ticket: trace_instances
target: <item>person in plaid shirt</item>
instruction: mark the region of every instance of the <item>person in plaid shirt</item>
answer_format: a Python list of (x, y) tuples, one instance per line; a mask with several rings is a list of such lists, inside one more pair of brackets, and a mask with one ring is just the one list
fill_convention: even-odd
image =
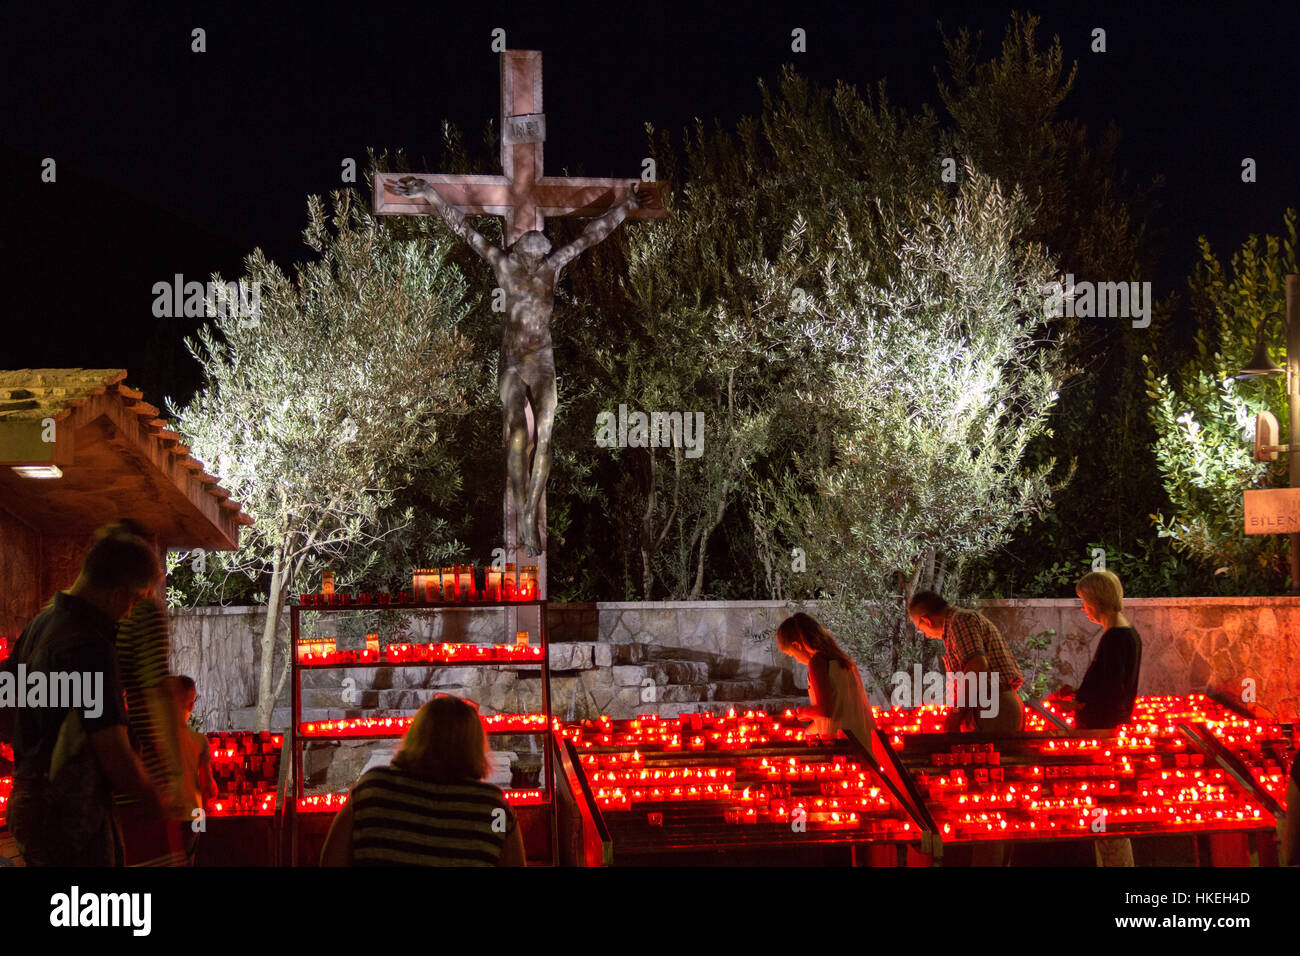
[(921, 591), (914, 595), (908, 606), (909, 614), (915, 626), (928, 638), (943, 641), (945, 667), (949, 675), (990, 674), (989, 683), (998, 693), (992, 716), (982, 716), (980, 706), (967, 706), (953, 713), (951, 729), (957, 730), (969, 722), (976, 731), (990, 733), (1017, 731), (1021, 729), (1022, 707), (1017, 690), (1023, 683), (1023, 677), (998, 629), (986, 618), (977, 612), (952, 606), (934, 591)]

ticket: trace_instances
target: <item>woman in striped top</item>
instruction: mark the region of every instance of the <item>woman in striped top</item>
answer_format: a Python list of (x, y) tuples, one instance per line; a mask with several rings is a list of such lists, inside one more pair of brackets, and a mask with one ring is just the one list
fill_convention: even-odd
[(389, 767), (367, 770), (353, 788), (346, 806), (334, 819), (320, 859), (323, 866), (524, 866), (524, 850), (515, 815), (500, 789), (482, 781), (489, 771), (487, 737), (476, 707), (454, 696), (440, 694), (420, 709)]

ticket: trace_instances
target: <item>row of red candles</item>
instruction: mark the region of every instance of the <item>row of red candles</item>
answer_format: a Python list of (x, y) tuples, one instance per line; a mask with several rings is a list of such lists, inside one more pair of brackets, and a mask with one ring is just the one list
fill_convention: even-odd
[[(1115, 834), (1168, 831), (1186, 828), (1206, 829), (1220, 826), (1226, 829), (1238, 829), (1242, 824), (1257, 825), (1261, 819), (1260, 810), (1246, 811), (1167, 811), (1161, 808), (1135, 808), (1121, 810), (1106, 817), (1106, 832)], [(1065, 817), (1027, 820), (1010, 818), (1002, 812), (994, 811), (976, 814), (972, 813), (942, 822), (941, 828), (944, 835), (970, 839), (985, 838), (1005, 839), (1012, 834), (1049, 832), (1091, 834), (1102, 831), (1093, 830), (1098, 818), (1092, 811), (1078, 817), (1072, 812)]]
[[(401, 736), (410, 728), (413, 716), (380, 718), (351, 718), (314, 722), (306, 722), (299, 725), (299, 733), (304, 737)], [(481, 717), (488, 733), (531, 732), (546, 730), (547, 724), (545, 715), (529, 714), (496, 714)], [(559, 729), (559, 722), (557, 718), (554, 723), (555, 729)]]
[(543, 647), (524, 644), (509, 645), (439, 644), (390, 644), (379, 650), (377, 636), (368, 636), (366, 649), (337, 651), (334, 640), (300, 640), (297, 647), (298, 661), (302, 666), (330, 667), (342, 664), (393, 663), (455, 663), (459, 662), (494, 663), (529, 662), (540, 661), (545, 653)]
[(276, 794), (274, 790), (261, 789), (255, 792), (234, 794), (223, 793), (208, 806), (207, 813), (211, 816), (269, 815), (274, 813)]
[(461, 565), (440, 569), (417, 569), (413, 571), (413, 594), (416, 600), (430, 603), (449, 602), (536, 600), (538, 596), (538, 566), (522, 566), (517, 573), (515, 564), (506, 564), (503, 569), (491, 565), (484, 569), (484, 586), (480, 592), (477, 587), (477, 573), (474, 565)]
[(215, 758), (219, 754), (229, 756), (260, 754), (274, 754), (280, 751), (283, 739), (281, 734), (264, 731), (224, 731), (207, 734), (210, 751)]
[[(348, 793), (331, 793), (299, 797), (296, 804), (298, 812), (335, 812), (347, 804)], [(514, 806), (542, 805), (548, 802), (544, 790), (505, 790), (504, 794), (507, 802)]]
[(299, 594), (302, 607), (339, 606), (360, 606), (401, 604), (533, 601), (539, 597), (538, 566), (524, 566), (516, 573), (515, 564), (506, 564), (504, 570), (494, 567), (485, 567), (483, 588), (478, 588), (476, 567), (472, 565), (461, 565), (440, 569), (417, 569), (413, 571), (412, 590), (392, 594), (388, 592), (363, 592), (353, 595), (333, 589), (332, 576), (323, 581), (322, 592)]
[[(1095, 783), (1068, 777), (1071, 772), (1107, 772), (1113, 777), (1115, 769), (1083, 765), (1068, 767), (1011, 767), (1004, 778), (1004, 768), (974, 768), (971, 780), (959, 769), (937, 779), (926, 773), (917, 774), (916, 783), (938, 819), (949, 822), (944, 832), (950, 832), (955, 821), (959, 834), (966, 831), (1070, 829), (1081, 812), (1079, 828), (1090, 829), (1102, 809), (1114, 823), (1126, 825), (1192, 825), (1219, 822), (1233, 825), (1260, 820), (1261, 812), (1253, 801), (1227, 788), (1223, 770), (1163, 769), (1148, 771), (1126, 783), (1113, 779)], [(982, 806), (991, 810), (1003, 803), (991, 828), (989, 816), (971, 815)], [(1001, 783), (1006, 780), (1017, 781), (999, 790), (984, 789), (985, 784)], [(1214, 810), (1196, 810), (1210, 804), (1222, 805)], [(1198, 754), (1179, 754), (1174, 757), (1202, 757)], [(976, 791), (966, 789), (971, 781), (979, 787)], [(1044, 794), (1044, 786), (1052, 792), (1050, 798)], [(1032, 780), (1046, 781), (1041, 786)]]
[[(849, 829), (862, 830), (883, 836), (908, 834), (912, 829), (911, 823), (895, 815), (866, 819), (854, 811), (833, 811), (825, 812), (809, 811), (804, 807), (793, 808), (789, 811), (763, 811), (753, 807), (727, 809), (723, 814), (725, 823), (740, 824), (778, 823), (785, 826), (793, 819), (795, 810), (803, 810), (803, 822), (821, 829)], [(651, 825), (656, 825), (655, 814), (650, 814)], [(662, 825), (662, 814), (658, 814), (658, 825)]]
[[(888, 812), (891, 806), (878, 787), (862, 782), (841, 781), (837, 784), (823, 784), (823, 798), (796, 798), (788, 803), (773, 799), (760, 787), (746, 789), (738, 796), (730, 785), (655, 787), (600, 787), (594, 796), (605, 810), (630, 810), (633, 803), (722, 800), (757, 803), (761, 810), (755, 814), (734, 806), (724, 810), (727, 822), (753, 822), (789, 819), (789, 811), (795, 808), (865, 813)], [(930, 792), (937, 818), (946, 823), (945, 832), (972, 830), (1001, 830), (1072, 829), (1077, 818), (1081, 829), (1090, 828), (1101, 805), (1090, 795), (1058, 799), (1043, 798), (1035, 784), (1017, 794), (1014, 785), (1002, 793), (961, 795), (951, 800)], [(1190, 784), (1167, 792), (1162, 788), (1140, 789), (1130, 795), (1120, 795), (1115, 782), (1098, 792), (1098, 796), (1162, 801), (1159, 805), (1122, 804), (1106, 808), (1117, 826), (1236, 824), (1261, 820), (1261, 810), (1250, 801), (1240, 799), (1220, 782), (1224, 777), (1220, 770), (1203, 780), (1198, 771), (1188, 778)], [(985, 826), (990, 820), (1002, 821), (993, 827)], [(809, 813), (808, 819), (817, 823), (817, 815)], [(995, 807), (1003, 801), (1014, 806)], [(974, 807), (963, 815), (961, 807)], [(980, 814), (981, 804), (988, 812)]]
[(733, 708), (725, 716), (708, 713), (683, 714), (675, 718), (664, 718), (651, 715), (615, 722), (604, 716), (577, 726), (566, 726), (562, 732), (578, 746), (586, 749), (609, 746), (658, 748), (668, 752), (717, 750), (728, 751), (744, 750), (776, 741), (802, 742), (807, 734), (793, 718), (793, 711), (787, 710), (780, 718), (752, 709), (739, 716)]

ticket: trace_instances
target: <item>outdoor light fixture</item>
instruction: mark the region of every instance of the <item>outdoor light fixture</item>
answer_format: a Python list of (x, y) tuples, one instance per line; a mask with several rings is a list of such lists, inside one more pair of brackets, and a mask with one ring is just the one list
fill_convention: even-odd
[(1265, 333), (1275, 320), (1284, 320), (1281, 312), (1272, 312), (1267, 315), (1259, 327), (1255, 351), (1249, 365), (1236, 376), (1238, 380), (1243, 380), (1283, 373), (1285, 370), (1276, 365), (1271, 358), (1264, 340)]
[(61, 478), (63, 474), (60, 468), (55, 465), (36, 465), (32, 466), (12, 466), (12, 470), (23, 477), (31, 479), (56, 479)]

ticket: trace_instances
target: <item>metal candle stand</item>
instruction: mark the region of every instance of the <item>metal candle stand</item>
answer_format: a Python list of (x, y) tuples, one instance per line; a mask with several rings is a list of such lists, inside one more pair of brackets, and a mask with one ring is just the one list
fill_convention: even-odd
[[(549, 737), (554, 721), (552, 714), (545, 600), (417, 602), (416, 601), (374, 605), (334, 604), (292, 605), (290, 609), (292, 669), (292, 712), (290, 733), (292, 753), (292, 800), (284, 801), (291, 834), (290, 859), (294, 866), (299, 863), (299, 807), (303, 797), (303, 756), (306, 741), (376, 739), (401, 736), (398, 730), (370, 734), (314, 732), (309, 735), (303, 734), (301, 673), (303, 669), (330, 669), (408, 667), (438, 668), (451, 666), (540, 667), (542, 684), (543, 723), (534, 728), (492, 729), (489, 721), (488, 734), (537, 735), (543, 736), (544, 790), (540, 799), (535, 791), (524, 792), (517, 805), (546, 806), (548, 815), (551, 859), (553, 866), (558, 858), (558, 835), (555, 795), (554, 757)], [(300, 616), (304, 611), (320, 613), (383, 610), (388, 611), (507, 610), (521, 607), (538, 607), (541, 656), (533, 659), (494, 659), (494, 654), (471, 660), (436, 660), (432, 654), (426, 660), (376, 659), (343, 663), (326, 659), (319, 663), (299, 661)]]

